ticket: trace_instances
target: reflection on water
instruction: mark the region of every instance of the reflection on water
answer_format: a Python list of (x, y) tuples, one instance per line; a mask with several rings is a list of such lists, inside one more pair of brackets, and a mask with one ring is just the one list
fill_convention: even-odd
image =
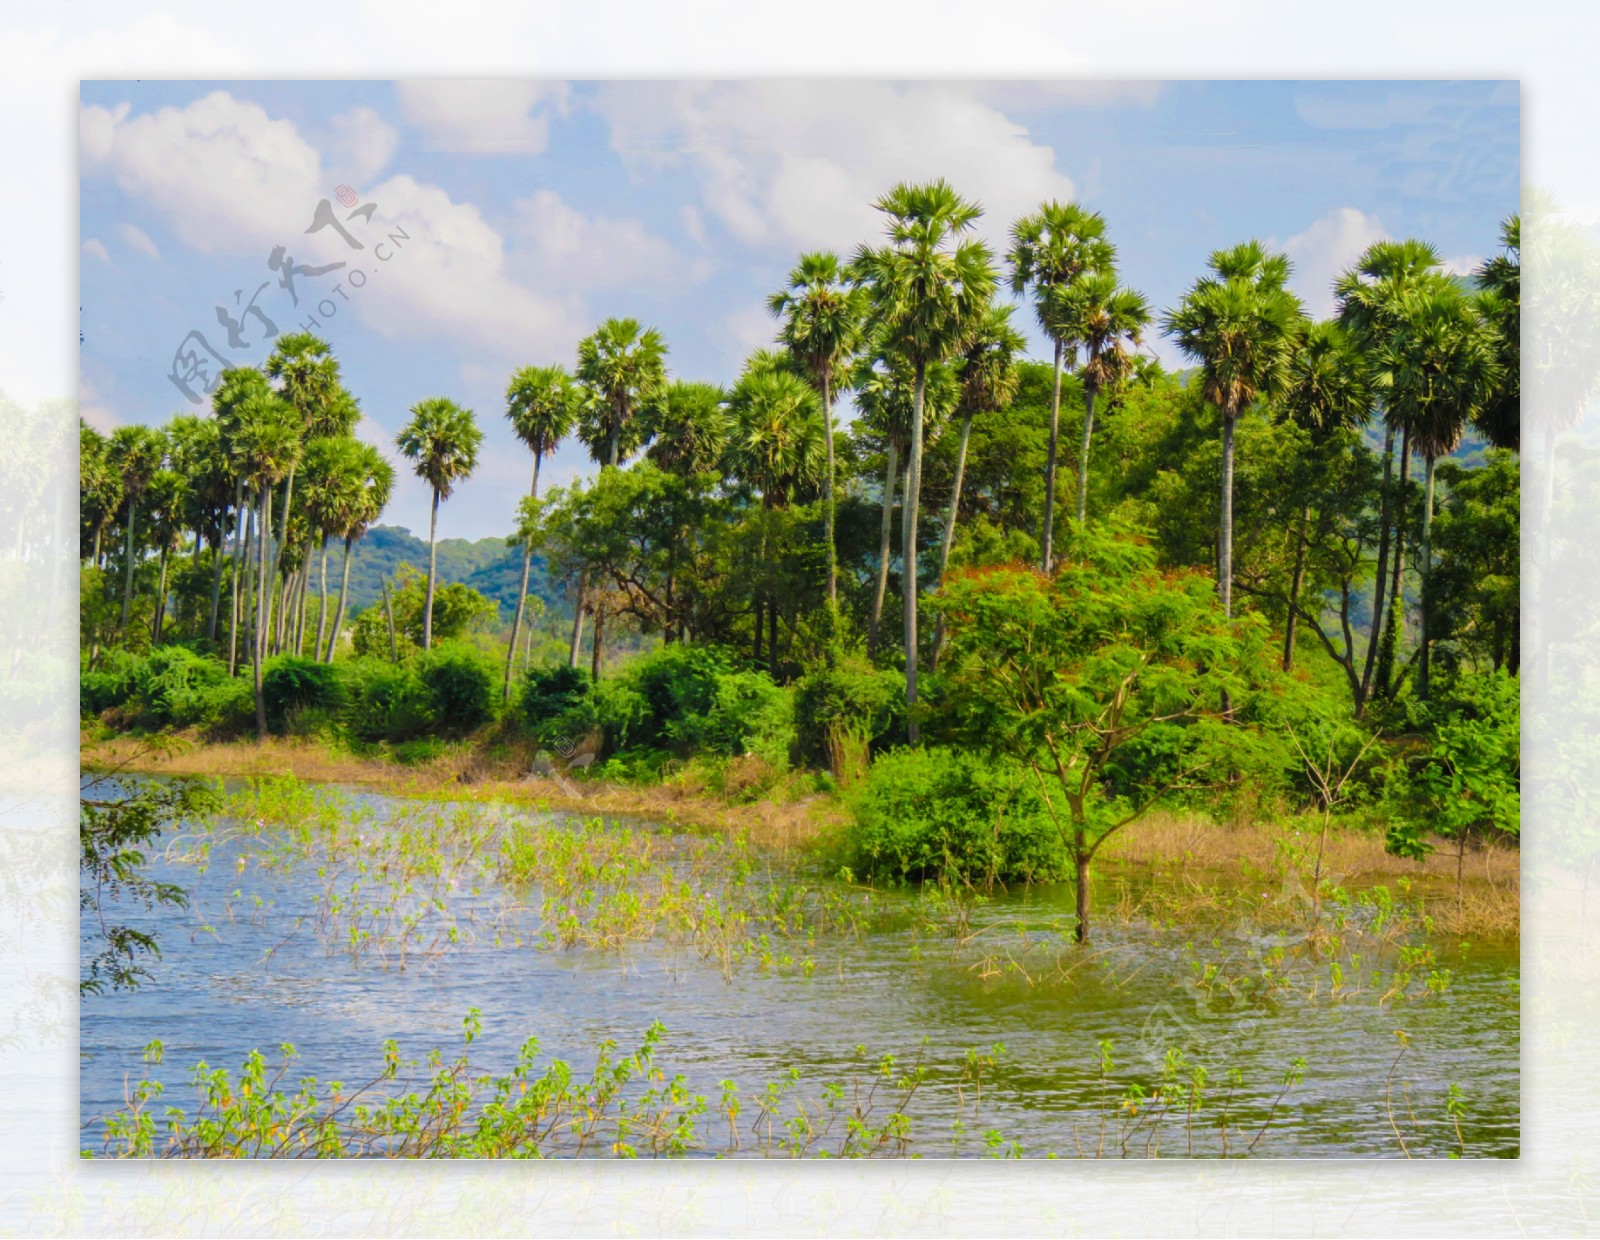
[[(485, 1016), (473, 1061), (499, 1071), (532, 1034), (545, 1054), (585, 1070), (603, 1038), (631, 1049), (656, 1019), (668, 1028), (657, 1062), (713, 1098), (726, 1077), (751, 1095), (795, 1066), (812, 1085), (849, 1076), (857, 1047), (929, 1065), (929, 1083), (919, 1095), (913, 1150), (937, 1156), (961, 1104), (969, 1130), (997, 1130), (1030, 1155), (1092, 1153), (1136, 1113), (1122, 1102), (1130, 1086), (1153, 1090), (1170, 1048), (1184, 1051), (1186, 1079), (1202, 1066), (1213, 1102), (1229, 1095), (1235, 1153), (1273, 1115), (1257, 1156), (1403, 1156), (1401, 1137), (1412, 1155), (1515, 1156), (1519, 1146), (1519, 1002), (1514, 952), (1449, 953), (1449, 986), (1380, 1004), (1380, 989), (1307, 987), (1317, 963), (1300, 958), (1301, 983), (1261, 989), (1195, 984), (1210, 963), (1227, 972), (1271, 952), (1274, 938), (1243, 927), (1179, 931), (1103, 918), (1090, 960), (1053, 929), (1070, 923), (1070, 891), (1048, 887), (998, 896), (972, 910), (958, 937), (920, 931), (916, 899), (891, 893), (854, 897), (872, 912), (858, 931), (774, 944), (769, 968), (752, 952), (726, 981), (724, 970), (679, 942), (647, 940), (617, 951), (541, 948), (538, 892), (518, 891), (512, 913), (506, 891), (458, 876), (450, 905), (459, 936), (403, 965), (340, 946), (348, 927), (325, 919), (329, 876), (307, 862), (269, 872), (247, 863), (269, 835), (217, 837), (204, 870), (163, 858), (157, 868), (191, 891), (190, 910), (118, 911), (121, 919), (158, 932), (164, 956), (139, 992), (88, 998), (82, 1007), (81, 1115), (85, 1121), (120, 1106), (148, 1041), (165, 1043), (166, 1103), (193, 1105), (182, 1075), (196, 1062), (236, 1068), (248, 1050), (294, 1043), (302, 1057), (292, 1075), (351, 1080), (377, 1065), (381, 1041), (394, 1037), (408, 1056), (459, 1048), (462, 1014), (476, 1006)], [(955, 1087), (965, 1052), (1003, 1042), (1007, 1051), (976, 1101)], [(1194, 1152), (1221, 1153), (1216, 1128), (1195, 1125)], [(1180, 1124), (1160, 1141), (1163, 1156), (1185, 1153)], [(1452, 1083), (1462, 1092), (1458, 1137), (1446, 1101)], [(1284, 1074), (1303, 1058), (1304, 1077), (1284, 1092)], [(1100, 1042), (1110, 1041), (1111, 1068), (1102, 1078)], [(1304, 952), (1289, 939), (1283, 972)], [(363, 795), (381, 813), (391, 803)]]

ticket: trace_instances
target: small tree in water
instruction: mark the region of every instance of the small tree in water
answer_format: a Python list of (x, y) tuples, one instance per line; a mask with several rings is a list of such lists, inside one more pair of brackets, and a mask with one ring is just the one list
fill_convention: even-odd
[[(951, 579), (939, 603), (950, 632), (950, 655), (939, 703), (967, 743), (1017, 757), (1031, 769), (1059, 832), (1076, 882), (1077, 940), (1088, 941), (1091, 863), (1108, 838), (1164, 801), (1226, 778), (1228, 749), (1251, 734), (1248, 694), (1272, 675), (1268, 630), (1255, 616), (1229, 621), (1208, 578), (1196, 572), (1157, 570), (1152, 550), (1134, 538), (1081, 529), (1053, 578), (1021, 565), (967, 571)], [(1223, 717), (1224, 692), (1234, 701), (1230, 719)]]

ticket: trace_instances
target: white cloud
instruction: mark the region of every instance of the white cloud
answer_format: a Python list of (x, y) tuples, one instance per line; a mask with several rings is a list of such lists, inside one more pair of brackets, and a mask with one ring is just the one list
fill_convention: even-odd
[(1290, 237), (1282, 246), (1295, 266), (1290, 283), (1306, 305), (1307, 312), (1318, 318), (1327, 318), (1334, 310), (1333, 284), (1369, 245), (1389, 235), (1377, 218), (1352, 207), (1340, 207), (1313, 223), (1303, 231)]
[(539, 285), (575, 290), (679, 279), (692, 274), (671, 244), (649, 232), (639, 220), (587, 216), (567, 204), (554, 191), (542, 190), (516, 202), (518, 248), (513, 264), (516, 271)]
[(1458, 276), (1473, 276), (1483, 265), (1485, 261), (1483, 255), (1469, 254), (1441, 259), (1441, 265), (1446, 272)]
[(160, 255), (156, 245), (145, 232), (131, 223), (125, 222), (117, 225), (117, 232), (129, 247), (153, 259), (159, 259)]
[(776, 320), (764, 303), (744, 307), (726, 316), (723, 325), (734, 346), (739, 350), (735, 365), (750, 353), (762, 348), (774, 348), (778, 325)]
[(359, 106), (332, 118), (331, 127), (332, 134), (326, 155), (331, 174), (350, 184), (359, 191), (387, 166), (398, 143), (398, 132), (369, 107)]
[(83, 242), (82, 248), (84, 252), (97, 258), (103, 262), (110, 263), (110, 256), (104, 244), (97, 238), (90, 238)]
[(1056, 168), (1054, 151), (1031, 140), (1027, 130), (962, 84), (900, 84), (864, 81), (758, 82), (724, 83), (610, 83), (600, 90), (596, 104), (612, 124), (612, 145), (624, 159), (650, 168), (685, 163), (699, 173), (704, 207), (744, 242), (792, 247), (827, 246), (846, 253), (861, 241), (881, 237), (882, 219), (870, 204), (899, 181), (946, 177), (961, 194), (979, 200), (987, 210), (979, 230), (994, 244), (1002, 243), (1013, 220), (1045, 199), (1074, 197), (1074, 183)]
[(700, 211), (692, 204), (684, 204), (679, 215), (685, 232), (695, 244), (704, 245), (706, 241), (706, 236), (703, 217)]
[(565, 113), (569, 89), (565, 84), (507, 80), (408, 80), (395, 84), (404, 119), (418, 128), (428, 149), (457, 152), (539, 154), (548, 146), (550, 112)]
[(79, 379), (78, 414), (94, 429), (108, 435), (118, 427), (124, 424), (124, 420), (111, 410), (104, 396), (88, 376), (80, 373)]

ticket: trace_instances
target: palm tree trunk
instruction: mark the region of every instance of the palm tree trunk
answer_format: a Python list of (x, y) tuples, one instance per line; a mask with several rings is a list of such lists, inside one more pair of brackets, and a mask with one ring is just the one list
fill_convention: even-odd
[(1431, 454), (1424, 454), (1425, 480), (1425, 498), (1422, 529), (1421, 562), (1421, 626), (1417, 689), (1419, 700), (1426, 701), (1429, 695), (1430, 645), (1429, 625), (1430, 617), (1430, 582), (1432, 567), (1431, 544), (1431, 528), (1434, 505), (1435, 459)]
[(827, 596), (830, 609), (837, 609), (837, 553), (835, 531), (835, 463), (831, 381), (825, 373), (822, 384), (826, 439), (825, 535), (827, 547)]
[(326, 576), (328, 539), (328, 535), (324, 533), (321, 546), (319, 576), (319, 598), (318, 625), (313, 657), (322, 662), (331, 662), (331, 646), (329, 656), (323, 657), (327, 616), (327, 580)]
[(1225, 616), (1231, 617), (1233, 516), (1234, 442), (1235, 418), (1230, 412), (1223, 415), (1222, 433), (1223, 445), (1219, 539), (1218, 586)]
[(1063, 346), (1058, 338), (1054, 343), (1053, 380), (1046, 469), (1043, 523), (1041, 534), (1041, 567), (1046, 574), (1053, 571), (1053, 532), (1055, 487), (1059, 432), (1059, 411), (1063, 364)]
[(332, 664), (345, 610), (352, 557), (353, 537), (347, 534), (345, 541), (339, 598), (330, 632), (326, 650), (326, 662)]
[(165, 595), (169, 549), (163, 544), (160, 557), (160, 567), (152, 629), (152, 644), (159, 644), (161, 639), (165, 607)]
[(1374, 586), (1374, 597), (1369, 628), (1368, 641), (1361, 682), (1361, 702), (1357, 708), (1359, 713), (1363, 704), (1371, 699), (1378, 648), (1381, 642), (1381, 627), (1385, 617), (1390, 532), (1391, 494), (1391, 480), (1394, 434), (1392, 426), (1386, 426), (1383, 460), (1383, 473), (1380, 496), (1379, 544)]
[[(525, 611), (527, 591), (531, 567), (531, 543), (525, 545), (520, 584), (508, 650), (503, 692), (503, 701), (509, 701), (516, 657), (518, 637), (521, 629)], [(530, 498), (537, 500), (540, 456), (536, 451), (534, 455), (533, 475), (530, 490)]]
[[(297, 466), (297, 462), (289, 467), (286, 483), (286, 491), (282, 519), (282, 536), (276, 541), (273, 562), (273, 571), (275, 575), (281, 574), (283, 556), (287, 540), (292, 504), (292, 495)], [(276, 635), (280, 648), (283, 640), (283, 629), (282, 616), (287, 607), (282, 605)], [(282, 603), (287, 604), (287, 590)]]
[(876, 650), (880, 623), (886, 594), (891, 546), (893, 506), (898, 470), (897, 444), (891, 435), (888, 441), (880, 534), (878, 574), (869, 625), (868, 647), (870, 653)]
[(1403, 430), (1395, 507), (1392, 514), (1393, 522), (1392, 568), (1388, 591), (1388, 612), (1380, 644), (1374, 691), (1380, 697), (1387, 698), (1391, 692), (1395, 670), (1403, 644), (1404, 614), (1403, 584), (1405, 560), (1406, 489), (1409, 476), (1410, 441), (1409, 430)]
[(1310, 508), (1308, 504), (1303, 506), (1296, 532), (1296, 548), (1290, 588), (1288, 612), (1286, 623), (1282, 668), (1286, 673), (1292, 669), (1294, 658), (1298, 614), (1297, 610), (1303, 581), (1307, 538), (1306, 530), (1309, 520)]
[(1089, 473), (1089, 465), (1096, 393), (1092, 387), (1085, 385), (1084, 401), (1085, 405), (1085, 414), (1077, 478), (1076, 518), (1080, 526), (1086, 519), (1087, 489)]
[(387, 625), (391, 663), (398, 663), (397, 639), (387, 577), (381, 580), (381, 587)]
[(262, 486), (261, 491), (261, 529), (263, 533), (258, 542), (257, 624), (252, 645), (252, 670), (258, 742), (265, 740), (267, 728), (264, 701), (262, 666), (264, 644), (267, 637), (267, 622), (270, 618), (263, 615), (263, 609), (270, 609), (267, 572), (268, 556), (267, 552), (268, 540), (264, 532), (270, 529), (271, 515), (271, 486)]
[(222, 534), (219, 526), (217, 539), (211, 545), (213, 560), (213, 576), (207, 632), (207, 641), (215, 644), (220, 612), (220, 593), (223, 566), (222, 543)]
[(98, 523), (95, 527), (92, 555), (89, 562), (96, 567), (100, 567), (103, 527)]
[(586, 578), (585, 572), (580, 570), (577, 585), (574, 620), (569, 651), (569, 667), (577, 668), (582, 641)]
[(920, 476), (923, 448), (923, 423), (926, 383), (926, 364), (920, 361), (916, 365), (910, 452), (908, 463), (903, 524), (903, 585), (905, 625), (904, 630), (906, 669), (906, 701), (908, 712), (908, 740), (917, 743), (919, 730), (914, 714), (917, 702), (919, 582), (917, 568), (918, 512), (920, 496)]
[(602, 664), (603, 634), (605, 615), (603, 610), (597, 608), (594, 617), (593, 634), (591, 658), (591, 680), (597, 684), (600, 678)]
[[(958, 514), (964, 479), (964, 470), (973, 415), (969, 409), (963, 420), (950, 502), (942, 538), (938, 571), (938, 579), (942, 588), (948, 565)], [(944, 638), (944, 615), (942, 611), (937, 619), (932, 652), (930, 659), (930, 670), (937, 670)]]
[[(238, 665), (239, 630), (246, 621), (248, 613), (248, 571), (255, 521), (255, 509), (253, 503), (247, 508), (240, 508), (240, 524), (243, 529), (242, 537), (238, 539), (233, 559), (232, 610), (230, 634), (229, 675), (235, 675)], [(241, 505), (245, 502), (241, 494)]]
[(136, 517), (136, 501), (130, 497), (126, 542), (125, 547), (125, 585), (119, 627), (119, 636), (125, 634), (131, 608), (133, 573), (133, 548)]
[(436, 528), (439, 503), (439, 492), (435, 487), (431, 510), (429, 547), (430, 551), (429, 570), (423, 619), (423, 650), (428, 650), (431, 646), (431, 635), (432, 613), (435, 591), (436, 565)]

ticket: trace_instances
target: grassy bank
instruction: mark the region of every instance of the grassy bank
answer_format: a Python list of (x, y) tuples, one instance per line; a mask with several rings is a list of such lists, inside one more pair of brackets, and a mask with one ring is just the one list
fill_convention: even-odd
[[(1383, 885), (1425, 906), (1440, 932), (1487, 940), (1516, 941), (1520, 906), (1520, 853), (1515, 847), (1485, 841), (1458, 853), (1451, 841), (1435, 840), (1437, 850), (1418, 860), (1392, 856), (1377, 832), (1335, 824), (1320, 847), (1315, 825), (1271, 820), (1219, 825), (1198, 816), (1155, 812), (1107, 842), (1096, 878), (1096, 903), (1123, 918), (1146, 916), (1169, 921), (1197, 921), (1276, 909), (1286, 918), (1310, 899), (1311, 878), (1318, 873), (1328, 888), (1365, 893)], [(714, 789), (692, 768), (647, 785), (554, 774), (532, 775), (533, 747), (460, 745), (420, 763), (347, 752), (310, 740), (272, 737), (266, 741), (209, 742), (183, 738), (80, 738), (84, 770), (222, 778), (282, 777), (367, 788), (398, 796), (510, 803), (590, 815), (633, 817), (736, 834), (759, 847), (785, 851), (826, 852), (851, 820), (846, 799), (803, 780), (779, 781), (754, 800), (733, 776)]]

